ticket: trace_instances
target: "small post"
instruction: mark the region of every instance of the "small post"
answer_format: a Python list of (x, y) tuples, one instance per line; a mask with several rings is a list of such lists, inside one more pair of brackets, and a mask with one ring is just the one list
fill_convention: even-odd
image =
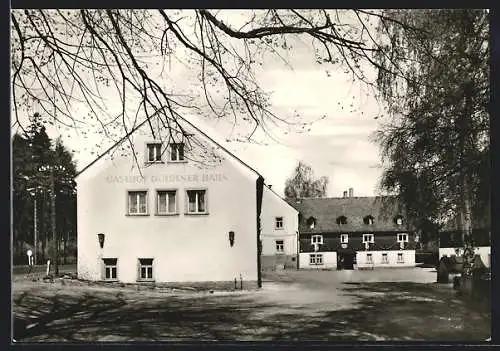
[(234, 288), (236, 291), (237, 287), (237, 280), (235, 277), (234, 282)]
[(46, 276), (49, 276), (50, 268), (50, 260), (51, 259), (47, 260), (47, 263)]
[(243, 283), (242, 276), (240, 273), (240, 290), (244, 289), (243, 288)]

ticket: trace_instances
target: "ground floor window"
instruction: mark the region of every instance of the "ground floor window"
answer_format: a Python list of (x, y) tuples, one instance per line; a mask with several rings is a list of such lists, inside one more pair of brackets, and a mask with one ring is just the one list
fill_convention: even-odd
[(107, 280), (113, 280), (117, 279), (117, 259), (115, 258), (105, 258), (103, 259), (104, 269), (104, 279)]
[(139, 279), (142, 280), (153, 280), (153, 259), (147, 258), (142, 258), (140, 259), (139, 260)]
[(402, 263), (404, 262), (404, 258), (403, 253), (398, 253), (397, 256), (397, 261), (398, 263)]
[(323, 254), (311, 254), (309, 255), (310, 261), (310, 265), (323, 265)]
[(386, 253), (382, 253), (382, 264), (388, 264), (388, 254)]
[(373, 263), (373, 257), (372, 253), (367, 253), (366, 258), (366, 262), (369, 264)]
[(283, 253), (284, 251), (284, 240), (276, 240), (276, 253)]

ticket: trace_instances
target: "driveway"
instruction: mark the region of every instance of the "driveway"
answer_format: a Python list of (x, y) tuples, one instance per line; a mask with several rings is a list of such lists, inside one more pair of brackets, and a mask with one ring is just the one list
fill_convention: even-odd
[(13, 285), (13, 305), (18, 327), (16, 331), (17, 341), (65, 341), (202, 340), (415, 340), (441, 341), (462, 340), (484, 340), (491, 335), (489, 306), (470, 303), (460, 299), (449, 285), (435, 284), (435, 271), (416, 269), (368, 271), (284, 271), (264, 274), (264, 287), (259, 291), (178, 293), (170, 291), (150, 290), (137, 291), (132, 288), (107, 287), (69, 280), (63, 286), (60, 282), (50, 283), (17, 279)]

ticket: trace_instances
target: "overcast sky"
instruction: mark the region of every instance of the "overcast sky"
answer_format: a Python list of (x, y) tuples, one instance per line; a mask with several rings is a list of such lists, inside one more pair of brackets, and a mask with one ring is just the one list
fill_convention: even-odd
[[(280, 141), (266, 140), (269, 145), (260, 145), (231, 142), (225, 145), (262, 174), (278, 193), (283, 194), (285, 181), (292, 173), (294, 168), (300, 160), (310, 165), (317, 176), (328, 176), (330, 181), (327, 195), (333, 197), (342, 196), (342, 192), (350, 187), (354, 188), (354, 196), (372, 196), (376, 194), (376, 186), (381, 173), (378, 147), (369, 140), (369, 136), (377, 128), (377, 121), (373, 118), (381, 113), (381, 109), (369, 89), (364, 88), (360, 83), (353, 83), (350, 75), (346, 75), (341, 67), (320, 65), (314, 62), (314, 55), (306, 42), (296, 41), (293, 49), (287, 57), (292, 66), (293, 70), (275, 60), (266, 61), (261, 72), (256, 73), (262, 88), (272, 94), (272, 110), (279, 116), (287, 117), (298, 113), (303, 120), (316, 120), (325, 114), (327, 117), (314, 123), (306, 134), (293, 130), (286, 131), (282, 130), (272, 131)], [(91, 162), (98, 153), (109, 146), (110, 141), (105, 139), (96, 131), (89, 130), (86, 135), (65, 129), (49, 128), (48, 133), (52, 138), (61, 135), (65, 144), (75, 151), (74, 155), (79, 169)], [(212, 122), (222, 140), (231, 132), (231, 125)]]

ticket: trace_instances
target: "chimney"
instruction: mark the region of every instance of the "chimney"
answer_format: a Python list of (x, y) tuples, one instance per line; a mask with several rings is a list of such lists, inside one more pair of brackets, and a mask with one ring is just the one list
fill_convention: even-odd
[(343, 194), (343, 198), (347, 198), (347, 196), (348, 192), (346, 191), (344, 191)]
[(353, 197), (353, 188), (349, 188), (349, 197)]

